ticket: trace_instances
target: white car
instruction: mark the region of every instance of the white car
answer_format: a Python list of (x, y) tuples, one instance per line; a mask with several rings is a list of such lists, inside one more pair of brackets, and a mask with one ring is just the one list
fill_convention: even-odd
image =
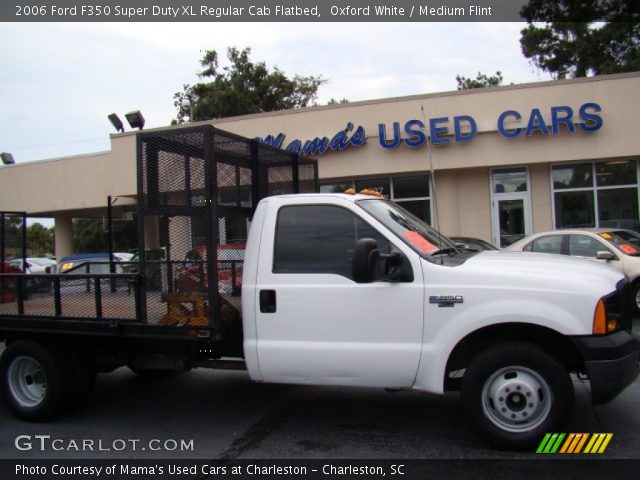
[(25, 259), (14, 259), (10, 261), (11, 266), (20, 269), (23, 273), (32, 274), (37, 274), (56, 273), (57, 262), (51, 259), (42, 257), (28, 257)]
[(600, 228), (579, 230), (570, 229), (551, 231), (531, 235), (507, 247), (506, 250), (546, 253), (567, 255), (590, 258), (597, 258), (627, 275), (632, 282), (632, 294), (635, 301), (636, 315), (640, 314), (640, 234), (630, 230), (622, 229)]

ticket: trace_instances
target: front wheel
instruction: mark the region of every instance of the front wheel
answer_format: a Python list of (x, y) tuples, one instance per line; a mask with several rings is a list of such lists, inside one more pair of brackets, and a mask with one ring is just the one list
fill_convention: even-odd
[(532, 449), (538, 445), (545, 433), (557, 431), (569, 419), (573, 405), (574, 394), (571, 379), (565, 367), (555, 358), (534, 345), (522, 342), (509, 342), (489, 348), (477, 355), (472, 361), (464, 375), (461, 393), (461, 400), (468, 418), (491, 444), (500, 448), (516, 450)]

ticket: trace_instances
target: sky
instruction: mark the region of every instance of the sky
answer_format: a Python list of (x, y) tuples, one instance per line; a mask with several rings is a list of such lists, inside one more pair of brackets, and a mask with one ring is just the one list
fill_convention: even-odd
[(2, 23), (0, 27), (6, 48), (0, 49), (0, 152), (13, 153), (16, 163), (110, 150), (109, 134), (115, 132), (106, 115), (116, 112), (125, 123), (124, 113), (140, 109), (146, 120), (146, 128), (167, 126), (176, 115), (172, 97), (183, 85), (198, 82), (199, 61), (205, 50), (216, 49), (224, 66), (226, 49), (232, 45), (240, 49), (251, 47), (253, 61), (265, 61), (269, 68), (276, 66), (288, 75), (320, 75), (329, 81), (318, 91), (318, 104), (324, 104), (332, 98), (354, 101), (456, 90), (456, 74), (474, 78), (478, 72), (493, 74), (500, 69), (507, 84), (547, 80), (552, 77), (536, 68), (521, 54), (519, 40), (523, 23), (262, 23), (46, 23), (20, 24)]

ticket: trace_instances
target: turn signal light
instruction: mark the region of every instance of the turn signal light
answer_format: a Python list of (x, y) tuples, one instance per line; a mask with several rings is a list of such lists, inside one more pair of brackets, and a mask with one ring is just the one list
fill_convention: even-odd
[(594, 315), (593, 330), (593, 335), (605, 335), (607, 332), (606, 309), (604, 302), (601, 298), (597, 304)]
[(594, 315), (593, 330), (593, 335), (604, 335), (611, 332), (615, 331), (618, 327), (616, 319), (607, 320), (606, 309), (604, 301), (600, 299), (596, 307)]

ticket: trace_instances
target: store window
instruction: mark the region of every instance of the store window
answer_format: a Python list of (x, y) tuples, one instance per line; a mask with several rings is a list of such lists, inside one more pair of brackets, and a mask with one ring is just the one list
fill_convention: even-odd
[(638, 204), (637, 160), (616, 160), (575, 164), (558, 165), (552, 166), (555, 224), (555, 228), (591, 228), (595, 227), (614, 228), (625, 228), (640, 231)]
[(384, 177), (365, 179), (357, 179), (346, 181), (321, 184), (320, 191), (324, 193), (342, 193), (349, 188), (353, 188), (357, 191), (364, 189), (372, 189), (377, 191), (385, 197), (394, 201), (413, 214), (431, 224), (431, 211), (430, 184), (428, 175), (413, 175), (411, 176), (389, 177)]

